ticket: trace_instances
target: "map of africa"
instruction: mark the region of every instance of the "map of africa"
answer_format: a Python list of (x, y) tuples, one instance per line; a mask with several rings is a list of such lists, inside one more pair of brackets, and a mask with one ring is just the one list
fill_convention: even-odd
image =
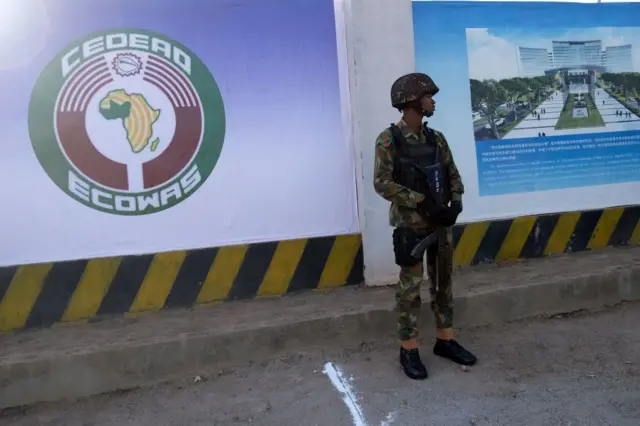
[(130, 94), (121, 88), (110, 92), (101, 100), (99, 106), (100, 112), (105, 119), (110, 120), (121, 119), (126, 133), (126, 137), (130, 146), (134, 153), (139, 153), (150, 144), (150, 150), (155, 151), (159, 142), (159, 137), (150, 142), (153, 132), (153, 126), (160, 116), (160, 109), (154, 109), (148, 102), (142, 94)]

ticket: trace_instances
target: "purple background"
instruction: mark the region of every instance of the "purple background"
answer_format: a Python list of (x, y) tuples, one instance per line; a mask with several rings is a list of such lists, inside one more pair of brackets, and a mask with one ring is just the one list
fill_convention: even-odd
[[(0, 109), (0, 142), (4, 145), (0, 162), (0, 177), (13, 184), (0, 188), (0, 199), (6, 202), (0, 232), (6, 239), (0, 250), (0, 264), (13, 264), (217, 246), (359, 232), (352, 147), (345, 136), (342, 118), (336, 33), (333, 0), (44, 0), (50, 24), (44, 48), (27, 64), (7, 70), (0, 66), (0, 91), (4, 100)], [(29, 140), (27, 115), (30, 93), (42, 69), (69, 43), (92, 32), (125, 27), (156, 31), (183, 44), (206, 64), (221, 89), (226, 113), (225, 141), (219, 161), (204, 185), (185, 201), (165, 211), (148, 216), (126, 217), (106, 214), (81, 205), (54, 185), (37, 161)], [(31, 18), (25, 18), (21, 34), (42, 34), (43, 28), (34, 23), (34, 0), (11, 1)], [(21, 48), (35, 45), (36, 36), (0, 40), (0, 49), (9, 47), (19, 60)]]
[[(312, 104), (339, 104), (336, 43), (333, 2), (325, 0), (245, 0), (241, 2), (224, 0), (57, 0), (44, 2), (48, 10), (51, 24), (46, 47), (28, 66), (8, 71), (0, 70), (0, 85), (4, 99), (11, 98), (13, 117), (3, 116), (1, 120), (25, 120), (30, 93), (36, 79), (46, 64), (70, 42), (91, 32), (120, 27), (136, 27), (160, 32), (182, 43), (203, 60), (220, 86), (226, 109), (232, 114), (240, 108), (252, 113), (263, 111), (282, 117), (279, 112), (284, 111), (291, 120), (305, 120), (313, 117), (318, 129), (335, 128), (336, 120), (340, 120), (340, 110), (324, 110), (322, 118), (314, 114)], [(310, 100), (311, 107), (304, 109), (305, 99)], [(23, 0), (25, 9), (32, 0)], [(291, 66), (292, 57), (296, 59), (295, 66)], [(250, 124), (253, 117), (247, 116)]]

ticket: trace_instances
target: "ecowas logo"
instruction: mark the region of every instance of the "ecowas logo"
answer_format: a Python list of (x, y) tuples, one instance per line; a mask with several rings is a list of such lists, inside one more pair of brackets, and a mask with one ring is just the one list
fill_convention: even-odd
[(225, 118), (223, 102), (218, 86), (203, 62), (181, 44), (162, 35), (148, 31), (128, 29), (94, 33), (67, 46), (44, 70), (37, 81), (31, 97), (29, 109), (29, 133), (38, 160), (55, 184), (79, 202), (101, 211), (121, 215), (145, 215), (170, 208), (196, 192), (213, 170), (221, 152), (225, 131)]

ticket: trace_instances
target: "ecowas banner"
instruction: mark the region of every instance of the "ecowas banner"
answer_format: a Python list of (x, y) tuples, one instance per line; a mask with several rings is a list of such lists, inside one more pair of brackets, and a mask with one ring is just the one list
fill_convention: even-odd
[(142, 253), (358, 232), (352, 147), (346, 137), (341, 106), (340, 79), (333, 0), (211, 1), (135, 0), (10, 0), (4, 3), (0, 26), (0, 91), (3, 95), (1, 170), (3, 211), (0, 265)]
[(465, 219), (470, 221), (571, 210), (579, 210), (640, 203), (640, 30), (636, 17), (640, 15), (640, 4), (596, 4), (529, 2), (510, 3), (494, 2), (415, 2), (413, 8), (416, 66), (418, 71), (430, 74), (442, 90), (436, 97), (440, 113), (432, 122), (448, 137), (466, 186)]

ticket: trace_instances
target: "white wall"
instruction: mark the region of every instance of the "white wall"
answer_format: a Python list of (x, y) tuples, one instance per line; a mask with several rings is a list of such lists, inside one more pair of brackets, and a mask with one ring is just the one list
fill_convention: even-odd
[(392, 122), (398, 121), (399, 113), (390, 106), (390, 88), (393, 81), (403, 74), (415, 71), (412, 19), (412, 6), (410, 0), (345, 0), (346, 32), (350, 73), (350, 88), (353, 135), (356, 152), (356, 162), (360, 159), (358, 194), (364, 252), (365, 280), (366, 285), (386, 285), (396, 281), (399, 268), (395, 265), (391, 240), (392, 229), (388, 224), (389, 203), (376, 194), (373, 188), (374, 143), (379, 133)]

